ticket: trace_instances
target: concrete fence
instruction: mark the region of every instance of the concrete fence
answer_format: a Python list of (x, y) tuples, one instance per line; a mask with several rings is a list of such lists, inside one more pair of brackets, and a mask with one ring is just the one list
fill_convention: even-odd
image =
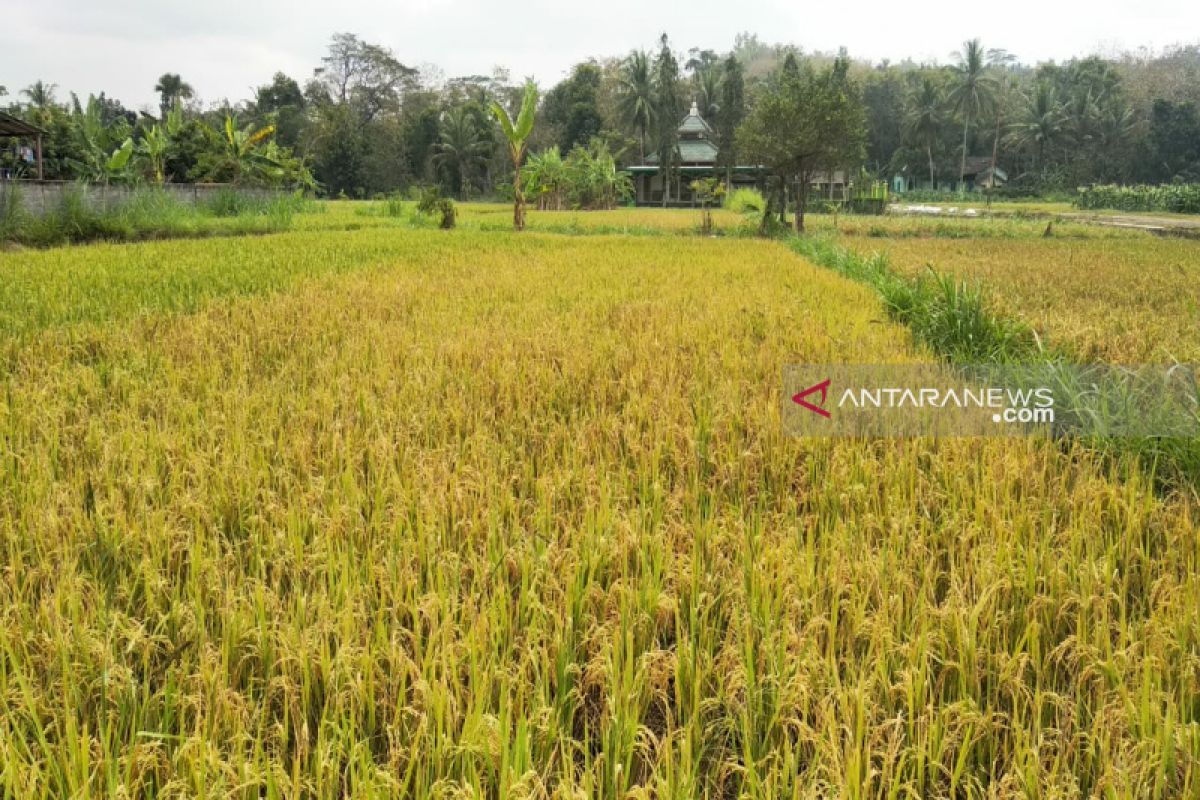
[[(70, 181), (0, 180), (0, 209), (5, 209), (14, 195), (19, 198), (20, 207), (27, 213), (40, 216), (61, 206), (64, 196), (71, 192), (79, 192), (85, 204), (94, 209), (111, 210), (125, 204), (137, 191), (145, 191), (147, 187), (89, 184)], [(181, 203), (197, 205), (210, 201), (220, 193), (235, 188), (228, 184), (164, 184), (155, 187)], [(270, 199), (280, 196), (283, 192), (271, 189), (238, 187), (236, 191), (240, 196), (258, 199)]]

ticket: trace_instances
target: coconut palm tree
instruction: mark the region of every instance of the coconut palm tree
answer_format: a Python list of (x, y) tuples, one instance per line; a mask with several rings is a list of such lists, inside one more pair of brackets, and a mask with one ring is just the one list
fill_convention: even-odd
[(694, 75), (695, 93), (695, 100), (702, 116), (708, 121), (715, 121), (720, 111), (720, 93), (721, 73), (719, 64), (696, 70)]
[(180, 100), (191, 99), (194, 95), (194, 90), (188, 83), (184, 82), (179, 74), (165, 73), (158, 79), (154, 91), (160, 94), (160, 102), (161, 120), (165, 122), (170, 111)]
[(653, 129), (655, 117), (655, 105), (651, 63), (649, 55), (643, 51), (632, 51), (622, 66), (619, 81), (619, 111), (626, 123), (638, 131), (639, 137), (641, 158), (644, 163), (647, 136)]
[(1026, 107), (1024, 117), (1012, 125), (1010, 139), (1014, 145), (1035, 150), (1038, 170), (1044, 170), (1046, 150), (1059, 142), (1065, 137), (1067, 118), (1062, 105), (1057, 98), (1055, 87), (1049, 81), (1041, 80), (1037, 85), (1033, 92), (1026, 100)]
[(919, 89), (910, 98), (903, 125), (903, 133), (912, 142), (925, 149), (928, 161), (930, 189), (935, 187), (935, 171), (933, 155), (933, 149), (939, 140), (943, 122), (942, 116), (945, 100), (939, 87), (931, 78), (925, 77)]
[(537, 86), (530, 79), (525, 85), (521, 108), (514, 123), (505, 108), (495, 101), (491, 102), (491, 109), (501, 126), (509, 147), (509, 153), (513, 162), (514, 170), (513, 186), (514, 194), (514, 213), (513, 222), (515, 231), (523, 231), (525, 223), (525, 202), (521, 171), (522, 162), (525, 154), (526, 142), (532, 130), (538, 98)]
[(960, 170), (960, 188), (965, 178), (970, 126), (973, 118), (978, 118), (994, 105), (995, 99), (996, 83), (988, 73), (989, 62), (981, 41), (977, 38), (964, 43), (961, 51), (955, 55), (957, 63), (954, 69), (957, 80), (948, 97), (950, 107), (963, 119), (963, 139)]
[(33, 106), (41, 111), (54, 104), (57, 85), (52, 83), (47, 84), (40, 79), (33, 84), (21, 91), (21, 94), (26, 97)]
[(457, 193), (460, 198), (466, 195), (473, 175), (487, 160), (490, 143), (482, 134), (473, 116), (465, 106), (460, 106), (442, 114), (439, 124), (439, 138), (434, 147), (433, 161), (440, 168), (449, 172), (457, 184)]

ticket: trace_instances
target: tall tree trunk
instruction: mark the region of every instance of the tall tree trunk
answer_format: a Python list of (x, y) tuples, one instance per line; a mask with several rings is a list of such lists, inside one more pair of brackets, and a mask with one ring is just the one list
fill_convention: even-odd
[(766, 236), (769, 229), (771, 220), (775, 212), (774, 206), (775, 200), (775, 195), (770, 185), (767, 185), (765, 194), (766, 200), (766, 204), (761, 219), (759, 232), (760, 236)]
[(931, 192), (935, 190), (935, 175), (934, 162), (932, 154), (932, 145), (927, 142), (927, 152), (930, 180), (930, 184), (929, 188)]
[(514, 205), (513, 222), (514, 230), (519, 232), (523, 230), (525, 226), (525, 219), (524, 198), (523, 189), (521, 185), (521, 172), (518, 160), (516, 164), (514, 174)]
[(992, 193), (995, 187), (996, 177), (996, 168), (998, 156), (998, 149), (999, 139), (1002, 121), (1002, 115), (998, 108), (990, 166), (990, 174), (987, 189), (987, 204), (990, 209)]
[(960, 193), (965, 193), (965, 164), (967, 156), (968, 140), (970, 118), (968, 114), (964, 114), (964, 131), (962, 147), (962, 152), (960, 166), (960, 176), (959, 189)]
[(795, 232), (802, 235), (805, 231), (805, 214), (808, 191), (808, 182), (803, 174), (802, 174), (798, 183), (796, 196), (795, 223)]

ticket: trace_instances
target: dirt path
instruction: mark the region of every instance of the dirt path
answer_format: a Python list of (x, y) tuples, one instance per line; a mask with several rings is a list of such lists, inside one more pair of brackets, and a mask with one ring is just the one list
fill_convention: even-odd
[(1200, 217), (1162, 216), (1135, 214), (1105, 214), (1083, 213), (1068, 213), (1061, 215), (1065, 218), (1087, 223), (1113, 227), (1123, 227), (1147, 230), (1155, 233), (1194, 236), (1200, 236)]

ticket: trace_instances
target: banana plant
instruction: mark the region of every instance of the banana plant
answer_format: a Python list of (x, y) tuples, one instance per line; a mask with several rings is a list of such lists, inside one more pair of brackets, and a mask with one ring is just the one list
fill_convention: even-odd
[(101, 183), (108, 183), (124, 181), (131, 177), (128, 169), (134, 146), (129, 125), (123, 118), (106, 126), (98, 98), (89, 95), (86, 107), (81, 106), (77, 98), (73, 97), (73, 117), (80, 142), (77, 151), (81, 159), (67, 159), (76, 174)]
[(253, 125), (239, 129), (233, 116), (226, 116), (222, 142), (226, 157), (233, 171), (235, 184), (241, 181), (244, 177), (257, 175), (281, 168), (281, 163), (260, 151), (258, 146), (267, 141), (275, 131), (275, 125), (267, 125), (255, 131)]
[(501, 126), (508, 144), (514, 168), (513, 188), (514, 194), (514, 208), (513, 225), (516, 232), (525, 228), (525, 203), (524, 190), (521, 173), (521, 168), (526, 148), (526, 142), (532, 130), (538, 97), (537, 87), (531, 79), (525, 83), (522, 104), (515, 123), (504, 108), (496, 101), (492, 102), (491, 109)]
[(167, 152), (170, 145), (170, 137), (168, 133), (161, 125), (156, 123), (146, 132), (138, 146), (138, 152), (144, 156), (153, 173), (155, 182), (159, 184), (163, 183), (165, 179), (165, 164)]

